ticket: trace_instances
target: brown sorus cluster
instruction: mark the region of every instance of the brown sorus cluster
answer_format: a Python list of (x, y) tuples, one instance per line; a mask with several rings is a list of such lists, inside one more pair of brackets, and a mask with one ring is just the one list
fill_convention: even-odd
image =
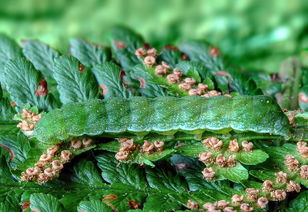
[(305, 159), (307, 159), (308, 157), (308, 150), (307, 143), (305, 142), (298, 142), (297, 145), (297, 150), (298, 152), (301, 156), (302, 157)]
[(222, 149), (223, 145), (223, 141), (218, 139), (219, 138), (213, 137), (209, 137), (211, 138), (207, 138), (203, 140), (202, 139), (202, 143), (208, 148), (214, 151), (220, 151)]
[[(281, 171), (276, 173), (275, 172), (276, 178), (275, 182), (269, 180), (265, 180), (263, 183), (263, 186), (262, 191), (270, 196), (271, 200), (277, 201), (281, 201), (285, 199), (286, 197), (286, 192), (294, 192), (292, 191), (300, 192), (301, 186), (294, 181), (288, 179), (288, 175), (285, 173)], [(278, 187), (281, 189), (276, 189), (273, 187)], [(283, 186), (284, 188), (281, 187)]]
[(74, 150), (79, 150), (79, 149), (88, 147), (92, 145), (93, 141), (91, 138), (88, 138), (86, 137), (80, 140), (81, 139), (75, 139), (71, 140), (71, 143), (70, 147)]
[[(188, 93), (188, 95), (193, 96), (200, 96), (208, 98), (209, 97), (216, 96), (220, 96), (221, 92), (214, 90), (208, 91), (208, 87), (209, 87), (207, 84), (199, 83), (193, 78), (189, 77), (183, 77), (183, 73), (181, 70), (177, 69), (172, 69), (166, 62), (162, 61), (161, 64), (157, 64), (155, 67), (155, 74), (158, 76), (162, 77), (166, 77), (168, 83), (171, 84), (177, 84), (179, 89)], [(146, 50), (143, 48), (138, 48), (135, 52), (135, 54), (138, 58), (143, 59), (143, 63), (148, 67), (153, 67), (156, 63), (157, 50), (153, 48)], [(227, 97), (232, 97), (231, 95), (227, 94), (223, 95)]]
[(135, 144), (133, 139), (125, 138), (119, 138), (118, 140), (120, 144), (120, 147), (119, 152), (116, 153), (115, 158), (120, 161), (123, 161), (128, 160), (128, 155), (136, 149), (137, 145)]
[[(258, 208), (265, 209), (268, 203), (268, 199), (266, 197), (262, 196), (263, 197), (258, 197), (258, 190), (250, 188), (245, 192), (251, 193), (249, 194), (253, 193), (253, 200), (251, 200), (247, 199), (247, 202), (244, 202), (244, 195), (240, 195), (236, 194), (231, 197), (231, 202), (230, 202), (226, 200), (221, 200), (211, 203), (213, 202), (207, 202), (202, 205), (203, 209), (207, 212), (219, 212), (217, 211), (226, 212), (235, 212), (239, 211), (246, 212), (250, 212)], [(186, 207), (192, 210), (199, 210), (200, 208), (197, 202), (192, 200), (188, 200)]]
[(68, 150), (64, 150), (60, 151), (60, 145), (55, 145), (54, 147), (47, 149), (47, 154), (42, 154), (40, 157), (39, 161), (36, 163), (34, 167), (30, 168), (29, 168), (24, 172), (21, 173), (21, 180), (26, 181), (32, 181), (37, 182), (41, 184), (45, 183), (50, 180), (54, 179), (61, 171), (63, 168), (64, 164), (69, 162), (72, 158), (72, 153)]
[[(231, 152), (238, 152), (240, 151), (240, 147), (238, 141), (236, 139), (229, 141), (229, 145), (228, 147)], [(241, 143), (242, 147), (242, 151), (247, 152), (251, 152), (253, 150), (253, 146), (254, 146), (252, 142), (244, 141)]]
[(30, 110), (23, 109), (21, 114), (21, 118), (24, 119), (19, 123), (18, 123), (17, 127), (21, 129), (23, 131), (33, 131), (36, 123), (40, 120), (42, 116), (41, 114), (37, 114), (29, 111)]
[(133, 139), (125, 138), (119, 138), (118, 140), (120, 143), (120, 147), (119, 152), (116, 153), (115, 158), (120, 161), (125, 161), (129, 159), (128, 157), (130, 153), (131, 153), (138, 148), (141, 148), (141, 152), (148, 154), (151, 154), (155, 152), (163, 151), (164, 147), (164, 142), (158, 140), (152, 143), (152, 142), (146, 140), (145, 139), (143, 144), (141, 147), (137, 147), (139, 146), (135, 144)]
[(162, 151), (164, 148), (164, 143), (163, 141), (159, 141), (159, 140), (153, 142), (153, 143), (149, 141), (145, 140), (144, 141), (144, 142), (141, 148), (141, 151), (147, 154), (153, 154), (151, 153)]

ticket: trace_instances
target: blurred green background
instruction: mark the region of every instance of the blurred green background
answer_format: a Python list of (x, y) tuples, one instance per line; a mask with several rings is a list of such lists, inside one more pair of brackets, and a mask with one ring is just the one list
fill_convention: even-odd
[(119, 24), (126, 25), (144, 36), (147, 41), (156, 47), (166, 44), (177, 44), (182, 41), (190, 39), (205, 39), (217, 45), (221, 50), (232, 58), (234, 62), (250, 68), (260, 68), (272, 72), (278, 72), (280, 62), (287, 57), (299, 53), (301, 49), (308, 46), (308, 4), (306, 0), (195, 0), (0, 0), (0, 32), (5, 33), (17, 40), (28, 39), (39, 39), (62, 51), (66, 52), (68, 45), (68, 39), (74, 37), (82, 37), (91, 41), (108, 45), (108, 34), (110, 27)]

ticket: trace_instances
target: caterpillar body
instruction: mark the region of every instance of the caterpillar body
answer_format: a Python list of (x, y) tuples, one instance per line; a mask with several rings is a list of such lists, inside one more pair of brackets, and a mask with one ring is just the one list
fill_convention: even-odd
[(207, 98), (193, 96), (179, 97), (159, 97), (155, 98), (133, 97), (128, 99), (116, 98), (112, 98), (104, 100), (95, 100), (79, 103), (71, 103), (64, 106), (60, 109), (56, 109), (44, 115), (35, 127), (34, 135), (41, 143), (54, 144), (84, 135), (95, 136), (107, 134), (111, 134), (117, 137), (124, 133), (131, 133), (137, 135), (145, 135), (150, 133), (167, 134), (173, 134), (180, 131), (190, 134), (201, 134), (206, 131), (218, 133), (226, 133), (232, 131), (237, 133), (250, 132), (283, 136), (287, 139), (290, 137), (289, 123), (287, 118), (272, 98), (265, 96), (238, 96), (231, 98), (222, 96)]

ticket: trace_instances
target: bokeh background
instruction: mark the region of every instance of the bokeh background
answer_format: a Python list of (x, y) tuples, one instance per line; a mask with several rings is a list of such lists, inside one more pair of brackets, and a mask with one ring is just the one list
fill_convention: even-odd
[(280, 62), (289, 56), (297, 54), (304, 48), (308, 46), (308, 2), (304, 0), (169, 0), (0, 0), (0, 33), (5, 33), (19, 41), (25, 39), (37, 39), (47, 43), (63, 52), (67, 51), (69, 38), (76, 37), (81, 37), (94, 42), (108, 45), (108, 33), (111, 27), (118, 24), (127, 26), (144, 36), (146, 40), (154, 46), (159, 47), (166, 43), (175, 45), (182, 41), (190, 39), (205, 39), (216, 45), (225, 53), (232, 58), (234, 62), (249, 68), (259, 68), (273, 73), (278, 71)]

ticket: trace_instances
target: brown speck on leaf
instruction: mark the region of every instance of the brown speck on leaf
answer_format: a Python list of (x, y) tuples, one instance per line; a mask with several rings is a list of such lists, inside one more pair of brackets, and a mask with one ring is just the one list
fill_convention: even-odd
[(31, 201), (27, 201), (23, 203), (22, 204), (22, 208), (21, 206), (22, 210), (25, 210), (29, 208), (31, 203), (29, 202)]
[(152, 48), (150, 44), (145, 42), (144, 41), (143, 45), (145, 49), (151, 49)]
[(185, 61), (188, 60), (188, 56), (186, 54), (182, 53), (181, 58), (184, 62)]
[(10, 163), (15, 157), (14, 151), (8, 146), (4, 145), (5, 144), (0, 144), (0, 148), (4, 148), (5, 149), (9, 152), (10, 156), (10, 161), (9, 159)]
[(219, 55), (220, 53), (219, 49), (216, 47), (211, 47), (210, 50), (210, 52), (209, 52), (212, 57), (215, 57)]
[(107, 200), (113, 200), (118, 198), (118, 196), (113, 194), (109, 194), (111, 195), (104, 196), (102, 200), (102, 201)]
[(35, 95), (38, 96), (44, 96), (48, 94), (47, 81), (44, 79), (42, 79), (39, 83), (39, 84), (35, 92)]
[(11, 101), (10, 103), (11, 107), (16, 107), (17, 106), (15, 102)]
[(107, 93), (108, 89), (106, 85), (102, 84), (98, 85), (100, 86), (101, 89), (102, 87), (103, 92), (104, 97)]
[(128, 202), (130, 209), (136, 209), (140, 208), (141, 204), (135, 200), (131, 200)]
[(227, 72), (223, 71), (220, 71), (216, 72), (216, 75), (219, 76), (231, 77), (231, 75)]
[(178, 50), (178, 47), (170, 45), (166, 45), (165, 48), (171, 50)]
[(117, 40), (116, 42), (115, 40), (115, 45), (119, 48), (125, 48), (126, 46), (126, 44), (121, 41)]
[(186, 163), (182, 162), (179, 162), (175, 164), (176, 170), (183, 170), (189, 167), (190, 166)]
[(298, 99), (299, 103), (303, 103), (307, 104), (308, 102), (308, 97), (305, 93), (301, 93), (301, 91), (298, 95)]
[(85, 66), (81, 64), (81, 66), (80, 64), (78, 68), (79, 72), (83, 72), (85, 67), (83, 67)]

